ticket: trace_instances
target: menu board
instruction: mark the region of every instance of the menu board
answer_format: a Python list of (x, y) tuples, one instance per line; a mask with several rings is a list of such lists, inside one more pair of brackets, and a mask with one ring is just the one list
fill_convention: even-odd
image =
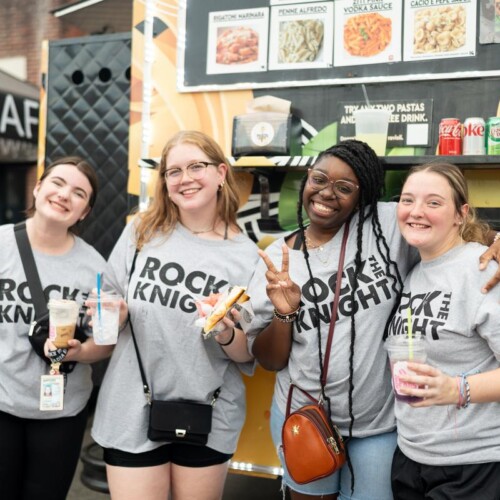
[(500, 60), (496, 43), (481, 43), (477, 33), (480, 10), (486, 12), (484, 5), (476, 0), (238, 0), (185, 0), (179, 6), (181, 23), (179, 32), (177, 89), (182, 92), (246, 88), (282, 88), (292, 86), (337, 85), (425, 80), (456, 79), (500, 76)]

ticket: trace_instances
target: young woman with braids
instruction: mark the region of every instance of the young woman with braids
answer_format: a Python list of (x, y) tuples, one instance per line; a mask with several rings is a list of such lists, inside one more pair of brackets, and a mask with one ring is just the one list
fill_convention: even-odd
[[(369, 500), (387, 500), (391, 498), (390, 468), (396, 443), (394, 407), (387, 356), (383, 348), (384, 331), (402, 290), (402, 283), (408, 271), (418, 260), (418, 255), (403, 240), (397, 226), (396, 203), (379, 202), (384, 187), (384, 171), (374, 151), (363, 142), (348, 140), (333, 146), (321, 154), (301, 183), (298, 210), (299, 230), (287, 238), (276, 241), (264, 251), (248, 290), (256, 316), (249, 334), (249, 344), (256, 358), (265, 369), (278, 371), (271, 411), (271, 430), (284, 470), (283, 483), (290, 488), (293, 500), (318, 497)], [(281, 450), (281, 434), (290, 382), (319, 398), (322, 368), (318, 356), (323, 357), (330, 320), (343, 228), (346, 221), (350, 223), (339, 304), (324, 399), (331, 410), (332, 419), (347, 440), (348, 464), (331, 476), (308, 484), (295, 484), (286, 470)], [(300, 391), (293, 391), (292, 411), (310, 402)], [(310, 220), (306, 228), (302, 213), (303, 208)]]

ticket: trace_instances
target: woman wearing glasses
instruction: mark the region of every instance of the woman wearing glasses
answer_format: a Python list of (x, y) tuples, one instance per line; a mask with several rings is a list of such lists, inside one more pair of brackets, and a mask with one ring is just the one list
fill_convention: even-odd
[[(256, 318), (252, 324), (250, 339), (254, 355), (264, 368), (278, 370), (271, 413), (271, 430), (285, 471), (283, 481), (291, 490), (292, 499), (317, 497), (328, 498), (351, 498), (353, 486), (355, 499), (386, 500), (391, 499), (390, 470), (396, 439), (389, 371), (383, 346), (384, 330), (408, 269), (417, 261), (417, 255), (404, 243), (397, 226), (394, 203), (379, 203), (384, 183), (383, 169), (374, 151), (362, 141), (344, 141), (322, 153), (301, 184), (298, 212), (299, 230), (286, 239), (273, 243), (263, 254), (249, 289)], [(316, 398), (320, 397), (319, 337), (323, 357), (329, 329), (341, 244), (346, 223), (349, 223), (341, 290), (324, 398), (330, 406), (333, 421), (347, 440), (348, 462), (341, 470), (330, 476), (307, 484), (297, 484), (288, 474), (281, 450), (281, 435), (290, 383), (294, 384)], [(310, 402), (300, 390), (293, 391), (292, 411)], [(303, 209), (309, 220), (308, 226), (303, 218)]]
[[(418, 259), (417, 253), (406, 244), (397, 228), (396, 203), (379, 203), (384, 184), (384, 171), (374, 151), (365, 143), (349, 139), (322, 152), (301, 183), (297, 216), (300, 229), (288, 237), (274, 242), (263, 254), (249, 288), (255, 315), (248, 341), (256, 358), (264, 368), (277, 372), (271, 415), (271, 431), (284, 468), (283, 485), (290, 487), (292, 500), (318, 497), (329, 499), (387, 500), (392, 498), (390, 475), (392, 458), (396, 445), (394, 410), (389, 368), (383, 342), (386, 326), (402, 288), (402, 280)], [(328, 335), (342, 239), (348, 222), (348, 232), (337, 315), (323, 400), (330, 407), (332, 418), (346, 440), (348, 459), (346, 465), (334, 474), (307, 484), (297, 484), (287, 471), (281, 448), (281, 435), (290, 385), (294, 384), (315, 398), (320, 399), (322, 370), (319, 358), (323, 359)], [(294, 389), (291, 410), (295, 410), (311, 401), (300, 391)], [(310, 223), (304, 222), (303, 209)]]
[[(221, 498), (229, 460), (235, 450), (245, 415), (245, 393), (239, 370), (250, 371), (253, 366), (244, 334), (228, 318), (223, 319), (226, 327), (218, 336), (205, 340), (195, 322), (198, 317), (195, 300), (226, 289), (233, 285), (246, 286), (258, 259), (257, 248), (238, 228), (236, 221), (239, 199), (234, 175), (221, 149), (211, 138), (200, 132), (186, 131), (177, 134), (167, 142), (162, 154), (154, 200), (149, 208), (128, 225), (110, 256), (108, 278), (115, 290), (127, 297), (130, 316), (148, 383), (156, 400), (186, 400), (209, 404), (219, 387), (220, 392), (213, 408), (211, 430), (206, 446), (150, 441), (147, 437), (149, 406), (145, 397), (137, 358), (129, 326), (121, 333), (100, 391), (92, 433), (95, 440), (103, 447), (109, 486), (113, 500), (132, 499), (199, 498), (215, 500)], [(136, 248), (138, 252), (134, 272), (129, 276)]]

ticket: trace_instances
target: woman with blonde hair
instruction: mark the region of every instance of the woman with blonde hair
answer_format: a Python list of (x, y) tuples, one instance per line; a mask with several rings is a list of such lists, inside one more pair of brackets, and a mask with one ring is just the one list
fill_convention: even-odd
[[(215, 337), (205, 340), (195, 322), (198, 316), (195, 300), (223, 291), (232, 285), (246, 286), (258, 258), (256, 245), (240, 231), (235, 219), (239, 200), (234, 174), (220, 147), (208, 135), (195, 131), (183, 131), (171, 138), (163, 149), (154, 199), (146, 212), (139, 215), (127, 226), (110, 256), (107, 282), (127, 299), (131, 322), (121, 333), (101, 387), (92, 432), (94, 439), (103, 447), (111, 496), (115, 499), (178, 499), (199, 498), (215, 500), (221, 498), (229, 460), (234, 452), (245, 417), (245, 394), (240, 370), (251, 371), (253, 363), (247, 348), (245, 335), (228, 318), (224, 318), (225, 329)], [(146, 378), (156, 400), (185, 400), (208, 404), (216, 397), (212, 415), (211, 428), (206, 445), (151, 441), (147, 437), (149, 411), (130, 327), (136, 338)], [(131, 271), (135, 256), (135, 270)]]
[(499, 499), (500, 449), (500, 427), (498, 421), (500, 410), (500, 290), (497, 286), (487, 294), (481, 292), (484, 283), (494, 275), (497, 268), (492, 262), (483, 272), (477, 268), (477, 262), (492, 239), (493, 233), (486, 224), (477, 219), (469, 201), (466, 179), (456, 166), (445, 163), (435, 163), (412, 168), (403, 187), (397, 211), (399, 227), (405, 240), (419, 251), (421, 260), (406, 277), (399, 307), (389, 327), (389, 336), (406, 335), (410, 316), (413, 332), (424, 337), (427, 354), (426, 363), (408, 363), (409, 375), (399, 377), (403, 384), (397, 391), (415, 399), (409, 403), (397, 400), (395, 404), (398, 438), (392, 469), (392, 486), (394, 498), (408, 500), (424, 498), (484, 499), (495, 500)]

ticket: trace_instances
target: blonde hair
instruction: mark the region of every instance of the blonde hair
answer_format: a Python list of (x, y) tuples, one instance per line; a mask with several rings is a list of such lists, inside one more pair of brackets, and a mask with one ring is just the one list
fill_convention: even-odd
[[(448, 183), (451, 189), (456, 212), (462, 217), (462, 224), (460, 230), (460, 235), (465, 242), (478, 242), (484, 244), (488, 244), (488, 233), (490, 229), (489, 225), (477, 217), (475, 209), (470, 205), (467, 182), (461, 170), (456, 166), (452, 164), (443, 162), (436, 162), (415, 166), (410, 169), (407, 178), (413, 174), (419, 172), (430, 172), (435, 173), (443, 177)], [(465, 204), (469, 205), (469, 209), (464, 218), (462, 215), (462, 206)]]
[(179, 220), (179, 210), (169, 197), (165, 177), (167, 166), (167, 157), (172, 148), (181, 144), (190, 144), (199, 148), (210, 160), (218, 165), (222, 163), (228, 167), (225, 180), (217, 194), (217, 214), (229, 227), (237, 228), (236, 216), (239, 206), (239, 194), (234, 173), (232, 168), (219, 145), (210, 136), (198, 131), (181, 131), (174, 135), (165, 145), (162, 152), (153, 202), (144, 213), (139, 214), (136, 229), (137, 246), (139, 250), (156, 235), (160, 233), (167, 235), (171, 232)]

